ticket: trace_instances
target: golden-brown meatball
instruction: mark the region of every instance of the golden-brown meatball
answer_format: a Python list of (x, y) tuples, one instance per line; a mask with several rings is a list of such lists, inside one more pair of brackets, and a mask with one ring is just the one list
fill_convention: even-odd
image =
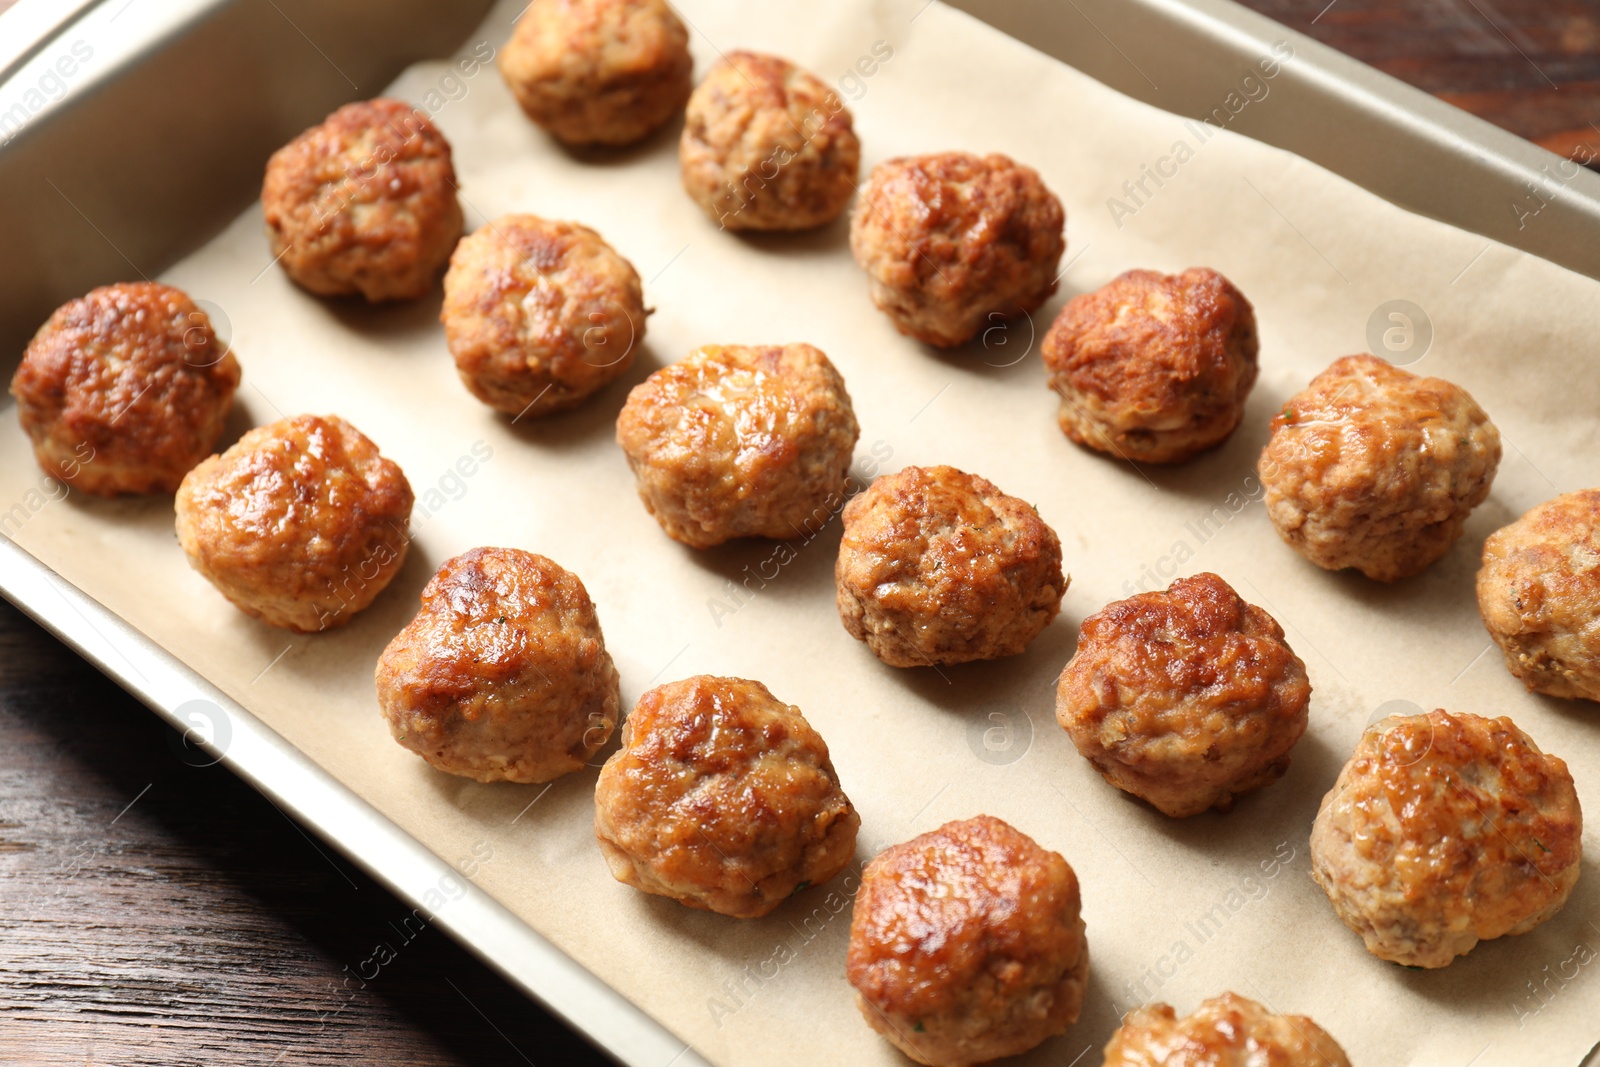
[(1056, 715), (1080, 752), (1113, 786), (1143, 798), (1168, 816), (1187, 817), (1212, 809), (1231, 810), (1235, 797), (1273, 783), (1288, 769), (1291, 749), (1307, 728), (1310, 687), (1304, 665), (1285, 642), (1283, 629), (1265, 610), (1245, 602), (1220, 576), (1206, 572), (1173, 582), (1167, 590), (1140, 594), (1111, 604), (1083, 621), (1076, 652), (1059, 678)]
[(427, 294), (462, 232), (463, 221), (449, 144), (423, 113), (400, 101), (382, 98), (347, 104), (273, 154), (267, 165), (261, 202), (272, 252), (291, 279), (309, 291), (326, 296), (360, 294), (372, 302), (417, 298)]
[(1104, 1067), (1351, 1067), (1343, 1048), (1313, 1021), (1305, 1016), (1276, 1014), (1263, 1005), (1230, 992), (1204, 1001), (1193, 1013), (1179, 1020), (1171, 1007), (1161, 1002), (1129, 1012), (1105, 1049)]
[(1362, 937), (1369, 951), (1380, 958), (1409, 966), (1442, 968), (1484, 940), (1530, 931), (1558, 913), (1578, 880), (1582, 849), (1582, 816), (1572, 777), (1561, 759), (1545, 754), (1510, 719), (1435, 711), (1429, 714), (1389, 717), (1368, 728), (1320, 807), (1311, 835), (1312, 873), (1343, 922)]
[(499, 69), (526, 115), (557, 138), (572, 144), (624, 145), (636, 141), (666, 123), (684, 107), (692, 88), (692, 65), (686, 28), (664, 0), (534, 0), (525, 8), (499, 58)]
[(38, 464), (47, 473), (86, 493), (103, 496), (174, 492), (186, 473), (210, 453), (221, 433), (241, 376), (238, 361), (213, 331), (209, 317), (180, 290), (160, 283), (120, 283), (99, 288), (58, 308), (32, 339), (10, 384), (22, 427), (31, 439)]
[(632, 390), (617, 422), (617, 437), (636, 476), (640, 498), (670, 538), (703, 549), (744, 535), (784, 539), (813, 536), (843, 502), (851, 456), (859, 431), (845, 383), (825, 354), (806, 343), (781, 346), (703, 346), (676, 363), (657, 371)]
[(846, 505), (843, 514), (844, 531), (835, 571), (838, 607), (845, 629), (888, 665), (903, 667), (958, 663), (1016, 655), (1054, 619), (1067, 585), (1058, 537), (1029, 503), (1003, 493), (988, 480), (945, 466), (911, 467), (880, 478)]
[(645, 333), (646, 317), (640, 280), (633, 266), (590, 228), (571, 222), (551, 221), (524, 214), (503, 215), (462, 240), (451, 257), (440, 318), (461, 379), (474, 396), (497, 411), (517, 417), (537, 417), (568, 410), (626, 372)]
[(1067, 1029), (1079, 1016), (1088, 978), (1088, 953), (1077, 876), (1064, 858), (997, 818), (983, 816), (951, 823), (884, 851), (866, 867), (853, 913), (846, 976), (859, 993), (858, 1006), (868, 1023), (913, 1060), (936, 1067), (961, 1067), (1027, 1051)]
[(341, 417), (300, 415), (251, 430), (224, 453), (206, 458), (183, 479), (176, 496), (176, 532), (190, 563), (241, 611), (266, 623), (299, 632), (314, 632), (343, 625), (374, 600), (401, 568), (408, 550), (412, 490), (398, 465), (380, 455), (376, 445)]
[(618, 714), (619, 676), (607, 651), (592, 601), (578, 577), (545, 557), (517, 549), (478, 548), (446, 561), (425, 587), (417, 616), (390, 642), (378, 660), (375, 677), (379, 703), (395, 740), (443, 771), (483, 781), (546, 782), (579, 769), (609, 739)]
[(1056, 289), (1059, 262), (1065, 248), (1064, 210), (1036, 172), (1003, 156), (952, 152), (888, 160), (874, 168), (851, 218), (850, 244), (856, 260), (869, 275), (872, 299), (902, 333), (929, 344), (948, 347), (966, 343), (987, 326), (1037, 309)]
[(595, 835), (608, 865), (618, 881), (689, 905), (736, 917), (764, 916), (794, 893), (829, 880), (851, 860), (860, 818), (841, 789), (825, 743), (796, 707), (783, 704), (759, 681), (699, 676), (653, 688), (644, 694), (623, 725), (622, 746), (603, 766), (595, 792)]
[(1501, 454), (1500, 434), (1468, 392), (1442, 379), (1419, 377), (1368, 354), (1340, 358), (1289, 401), (1271, 423), (1271, 436), (1258, 462), (1269, 517), (1282, 539), (1311, 562), (1326, 569), (1356, 568), (1368, 577), (1387, 582), (1415, 575), (1445, 554), (1461, 534), (1467, 516), (1487, 497)]
[(1486, 628), (1502, 650), (1509, 670), (1531, 690), (1552, 696), (1600, 701), (1600, 490), (1590, 489), (1565, 494), (1537, 506), (1487, 539), (1477, 582), (1478, 605)]
[(684, 188), (714, 222), (725, 228), (740, 230), (800, 230), (831, 222), (842, 213), (856, 187), (860, 153), (851, 115), (838, 95), (815, 76), (778, 57), (737, 50), (726, 54), (710, 71), (688, 100), (686, 124), (680, 143), (680, 164)]
[(1143, 270), (1128, 271), (1098, 290), (1075, 297), (1062, 309), (1042, 343), (1041, 352), (1053, 389), (1060, 394), (1059, 421), (1063, 432), (1076, 443), (1131, 460), (1160, 463), (1180, 462), (1224, 442), (1236, 429), (1257, 374), (1258, 337), (1251, 303), (1224, 277), (1211, 269), (1195, 268), (1174, 276)]

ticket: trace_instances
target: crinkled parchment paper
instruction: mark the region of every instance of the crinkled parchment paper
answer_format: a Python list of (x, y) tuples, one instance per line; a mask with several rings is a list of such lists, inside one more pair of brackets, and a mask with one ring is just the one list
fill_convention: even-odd
[[(344, 414), (403, 466), (418, 493), (414, 551), (394, 586), (344, 630), (299, 638), (244, 618), (187, 566), (173, 536), (170, 500), (95, 502), (42, 482), (11, 409), (0, 432), (0, 504), (12, 510), (4, 531), (209, 678), (561, 947), (718, 1064), (888, 1064), (904, 1062), (859, 1019), (843, 971), (853, 874), (801, 895), (762, 921), (731, 920), (640, 894), (611, 880), (591, 837), (592, 769), (544, 788), (477, 784), (436, 772), (389, 740), (374, 699), (371, 667), (440, 561), (478, 544), (514, 545), (547, 554), (581, 575), (595, 599), (629, 704), (651, 684), (702, 672), (756, 677), (803, 710), (829, 742), (843, 783), (864, 817), (857, 859), (949, 820), (988, 811), (1063, 853), (1081, 875), (1093, 964), (1088, 1002), (1077, 1026), (1018, 1063), (1094, 1065), (1122, 1010), (1158, 998), (1184, 1011), (1226, 989), (1318, 1019), (1362, 1066), (1576, 1064), (1600, 1036), (1600, 879), (1594, 845), (1571, 903), (1536, 933), (1486, 944), (1442, 972), (1409, 971), (1368, 956), (1308, 877), (1307, 838), (1317, 804), (1367, 722), (1393, 705), (1511, 715), (1546, 749), (1567, 759), (1592, 818), (1600, 818), (1600, 710), (1530, 696), (1508, 675), (1477, 618), (1472, 582), (1483, 537), (1537, 502), (1598, 480), (1600, 286), (1547, 263), (1398, 209), (1292, 155), (1148, 109), (936, 2), (683, 0), (700, 74), (721, 51), (743, 46), (786, 54), (840, 87), (855, 114), (867, 166), (899, 154), (948, 149), (1005, 152), (1037, 168), (1067, 206), (1069, 244), (1060, 294), (1034, 318), (994, 329), (965, 352), (934, 352), (900, 337), (870, 304), (841, 223), (801, 236), (740, 237), (717, 229), (679, 189), (674, 128), (621, 155), (572, 155), (523, 118), (492, 66), (446, 62), (414, 67), (389, 92), (425, 106), (454, 145), (470, 227), (511, 210), (585, 221), (637, 264), (653, 314), (636, 368), (576, 413), (513, 425), (475, 401), (458, 382), (437, 319), (439, 298), (375, 309), (311, 298), (272, 268), (257, 209), (164, 276), (222, 311), (246, 375), (232, 431), (298, 412)], [(837, 521), (806, 544), (743, 543), (698, 553), (667, 540), (641, 506), (611, 428), (629, 386), (703, 342), (816, 343), (844, 372), (863, 430), (855, 471), (861, 479), (908, 464), (953, 463), (1032, 501), (1060, 534), (1072, 581), (1060, 618), (1019, 658), (938, 671), (888, 669), (842, 631), (832, 600)], [(1279, 618), (1312, 675), (1312, 720), (1285, 779), (1223, 814), (1172, 822), (1104, 784), (1053, 722), (1053, 685), (1082, 618), (1112, 599), (1206, 568)], [(1253, 470), (1272, 412), (1336, 356), (1366, 349), (1375, 312), (1398, 299), (1432, 338), (1395, 358), (1466, 386), (1499, 423), (1508, 447), (1493, 493), (1450, 555), (1419, 578), (1391, 586), (1314, 569), (1276, 539)], [(1173, 269), (1219, 268), (1255, 302), (1263, 368), (1241, 429), (1224, 448), (1180, 467), (1139, 469), (1074, 448), (1058, 430), (1036, 343), (1061, 302), (1132, 267)], [(1269, 107), (1281, 53), (1240, 71), (1241, 93), (1218, 108)], [(460, 55), (500, 48), (521, 3), (501, 4)], [(1406, 323), (1376, 316), (1400, 348)]]

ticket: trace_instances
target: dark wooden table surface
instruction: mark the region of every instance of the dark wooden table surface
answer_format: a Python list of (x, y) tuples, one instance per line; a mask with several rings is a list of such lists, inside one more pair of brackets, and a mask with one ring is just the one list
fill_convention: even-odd
[[(220, 768), (191, 766), (169, 728), (15, 610), (0, 603), (0, 1065), (307, 1065), (339, 1063), (430, 1065), (575, 1064), (608, 1062), (434, 929), (413, 936), (399, 924), (410, 910), (298, 828), (278, 809)], [(1560, 153), (1600, 146), (1600, 3), (1556, 0), (1251, 0), (1249, 5)], [(353, 976), (382, 944), (395, 956), (368, 982)]]

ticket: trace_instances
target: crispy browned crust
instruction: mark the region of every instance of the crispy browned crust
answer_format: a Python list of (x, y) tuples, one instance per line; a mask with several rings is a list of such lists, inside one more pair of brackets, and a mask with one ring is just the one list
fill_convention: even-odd
[(826, 745), (797, 708), (780, 702), (762, 683), (743, 679), (697, 676), (646, 691), (624, 723), (621, 749), (605, 763), (595, 790), (595, 835), (610, 869), (619, 881), (687, 905), (737, 917), (763, 916), (799, 890), (828, 881), (852, 859), (859, 816), (840, 787)]
[(340, 627), (371, 603), (402, 567), (409, 545), (408, 523), (413, 493), (400, 467), (382, 456), (371, 441), (340, 417), (302, 415), (251, 430), (223, 454), (210, 456), (185, 476), (176, 495), (176, 532), (190, 563), (240, 610), (267, 623), (301, 633)]
[(402, 102), (382, 98), (345, 105), (277, 151), (268, 162), (262, 193), (262, 206), (272, 252), (291, 279), (313, 293), (328, 296), (360, 294), (370, 301), (413, 299), (428, 293), (461, 233), (463, 222), (449, 144), (423, 113)]
[(1468, 392), (1443, 379), (1419, 377), (1365, 353), (1338, 359), (1288, 402), (1271, 423), (1271, 436), (1258, 463), (1268, 515), (1283, 540), (1311, 562), (1330, 570), (1354, 568), (1373, 579), (1388, 582), (1415, 575), (1444, 555), (1460, 536), (1468, 514), (1487, 497), (1501, 454), (1500, 434)]
[(1378, 957), (1410, 966), (1442, 968), (1483, 940), (1530, 931), (1553, 916), (1566, 901), (1578, 879), (1582, 853), (1582, 814), (1572, 778), (1561, 758), (1545, 754), (1508, 718), (1491, 719), (1441, 710), (1422, 715), (1390, 717), (1368, 728), (1320, 807), (1311, 835), (1312, 874), (1345, 924), (1362, 936), (1368, 950)]
[(880, 478), (847, 505), (843, 513), (844, 531), (835, 571), (838, 608), (845, 628), (888, 665), (903, 667), (964, 662), (1019, 654), (1056, 616), (1069, 579), (1063, 576), (1059, 538), (1030, 504), (1001, 492), (992, 482), (947, 466), (913, 467)]
[(1056, 289), (1059, 262), (1065, 248), (1064, 210), (1036, 172), (1003, 156), (950, 152), (889, 160), (873, 169), (852, 216), (850, 239), (853, 255), (870, 277), (872, 299), (902, 333), (934, 346), (956, 346), (974, 338), (982, 329), (1038, 308)]
[(1235, 797), (1273, 783), (1288, 769), (1291, 749), (1307, 728), (1310, 688), (1304, 664), (1286, 643), (1283, 629), (1265, 610), (1245, 602), (1220, 576), (1207, 572), (1175, 581), (1167, 590), (1142, 594), (1113, 603), (1082, 622), (1076, 654), (1063, 671), (1058, 684), (1057, 718), (1080, 752), (1112, 785), (1145, 799), (1169, 816), (1186, 817), (1211, 809), (1231, 810)]
[(237, 359), (215, 335), (208, 316), (179, 289), (157, 283), (119, 283), (97, 289), (58, 308), (32, 339), (9, 386), (41, 470), (81, 491), (101, 496), (174, 492), (186, 473), (209, 454), (221, 433), (241, 374)]
[(481, 781), (545, 782), (577, 770), (609, 740), (619, 710), (619, 677), (605, 646), (595, 608), (580, 578), (547, 558), (516, 548), (477, 548), (446, 561), (424, 589), (418, 614), (388, 645), (377, 662), (375, 681), (379, 703), (394, 738), (441, 770)]
[(812, 74), (779, 57), (735, 50), (716, 63), (689, 99), (685, 127), (679, 144), (683, 187), (713, 221), (726, 228), (740, 230), (800, 230), (834, 221), (843, 211), (857, 185), (860, 151), (851, 115), (838, 94)]
[(915, 1061), (940, 1067), (961, 1067), (1027, 1051), (1069, 1027), (1078, 1018), (1087, 984), (1088, 956), (1077, 876), (1065, 859), (997, 818), (983, 816), (951, 823), (884, 851), (867, 866), (854, 908), (846, 975), (858, 992), (860, 1009), (869, 1024)]
[(709, 547), (743, 535), (785, 539), (815, 536), (844, 502), (850, 458), (860, 431), (842, 378), (823, 352), (805, 343), (780, 346), (703, 346), (679, 362), (658, 370), (631, 392), (617, 422), (617, 437), (636, 476), (641, 500), (669, 536), (693, 547)]
[(1350, 1062), (1338, 1043), (1307, 1016), (1277, 1014), (1258, 1003), (1230, 992), (1204, 1001), (1193, 1013), (1179, 1020), (1171, 1007), (1161, 1002), (1130, 1011), (1106, 1047), (1103, 1067), (1350, 1067)]
[(692, 89), (692, 60), (685, 26), (664, 0), (534, 0), (519, 18), (511, 37), (499, 54), (499, 69), (522, 109), (533, 121), (561, 140), (576, 145), (622, 145), (635, 142), (668, 122), (683, 109)]
[(1053, 390), (1061, 395), (1059, 419), (1063, 432), (1076, 443), (1134, 461), (1177, 463), (1224, 442), (1236, 428), (1257, 375), (1258, 338), (1253, 307), (1225, 277), (1208, 268), (1195, 268), (1174, 276), (1143, 270), (1128, 271), (1101, 288), (1069, 300), (1042, 341), (1041, 351)]
[(1476, 584), (1479, 610), (1486, 627), (1503, 652), (1508, 669), (1531, 690), (1558, 697), (1600, 701), (1600, 490), (1588, 489), (1564, 494), (1537, 506), (1487, 539)]
[(645, 332), (647, 316), (639, 278), (634, 268), (594, 231), (577, 223), (546, 220), (532, 215), (514, 214), (500, 217), (462, 240), (451, 258), (441, 315), (448, 343), (462, 381), (478, 400), (507, 415), (535, 418), (573, 408), (629, 369)]

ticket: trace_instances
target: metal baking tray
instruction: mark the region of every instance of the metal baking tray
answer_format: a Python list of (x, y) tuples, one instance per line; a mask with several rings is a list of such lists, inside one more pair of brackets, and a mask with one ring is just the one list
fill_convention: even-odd
[[(489, 0), (342, 0), (23, 0), (0, 17), (0, 226), (9, 254), (0, 260), (0, 369), (9, 379), (28, 337), (58, 304), (99, 284), (157, 273), (210, 238), (258, 194), (262, 162), (273, 149), (344, 101), (373, 96), (410, 62), (448, 54), (485, 15)], [(1298, 153), (1403, 206), (1600, 278), (1600, 177), (1224, 0), (956, 0), (955, 5), (1134, 97), (1192, 117), (1204, 117), (1257, 58), (1286, 40), (1295, 54), (1274, 84), (1275, 106), (1243, 110), (1229, 128)], [(199, 745), (409, 903), (434, 914), (438, 925), (621, 1062), (639, 1067), (691, 1067), (705, 1060), (469, 882), (462, 896), (444, 902), (436, 890), (452, 868), (314, 764), (239, 704), (8, 539), (0, 535), (0, 592)]]

